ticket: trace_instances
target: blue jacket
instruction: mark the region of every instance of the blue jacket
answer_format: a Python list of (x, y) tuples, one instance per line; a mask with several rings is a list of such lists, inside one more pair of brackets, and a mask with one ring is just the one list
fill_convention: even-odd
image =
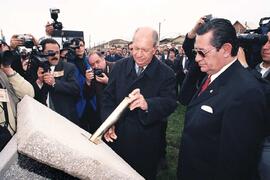
[[(76, 105), (76, 107), (79, 119), (81, 118), (84, 112), (86, 107), (87, 101), (84, 97), (83, 94), (83, 92), (85, 81), (86, 80), (84, 72), (91, 67), (89, 63), (88, 62), (88, 58), (85, 54), (82, 60), (83, 62), (83, 67), (82, 72), (80, 69), (78, 63), (75, 62), (80, 60), (77, 58), (69, 60), (68, 61), (74, 64), (75, 64), (76, 67), (75, 76), (78, 82), (80, 89), (80, 97)], [(96, 110), (96, 97), (93, 97), (93, 98), (89, 100), (94, 110)]]

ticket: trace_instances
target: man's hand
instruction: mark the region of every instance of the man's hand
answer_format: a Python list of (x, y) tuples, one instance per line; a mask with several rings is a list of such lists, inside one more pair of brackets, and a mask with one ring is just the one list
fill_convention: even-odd
[(15, 72), (11, 67), (10, 65), (8, 66), (3, 66), (1, 63), (1, 68), (6, 75), (8, 76), (12, 76)]
[(196, 36), (197, 31), (204, 23), (205, 25), (205, 16), (204, 16), (200, 18), (195, 25), (192, 30), (188, 33), (188, 37), (191, 39), (195, 38)]
[(115, 126), (113, 126), (110, 128), (109, 129), (104, 135), (105, 140), (108, 142), (112, 142), (117, 139), (117, 135), (115, 133)]
[(18, 38), (18, 35), (13, 35), (11, 38), (10, 42), (10, 46), (12, 49), (16, 49), (17, 46), (22, 45), (23, 45), (23, 40)]
[(237, 55), (237, 58), (243, 67), (246, 67), (244, 68), (248, 67), (247, 61), (246, 60), (245, 53), (242, 47), (239, 47)]
[(53, 75), (54, 74), (49, 73), (51, 72), (47, 72), (45, 73), (44, 74), (44, 78), (43, 76), (44, 80), (44, 83), (49, 84), (47, 85), (53, 86), (55, 83), (55, 79)]
[(134, 89), (129, 95), (129, 96), (131, 103), (129, 106), (129, 107), (131, 111), (135, 109), (136, 108), (140, 108), (145, 111), (148, 110), (148, 105), (145, 99), (141, 93), (140, 94), (140, 89)]
[(87, 69), (85, 73), (86, 81), (87, 85), (90, 85), (92, 80), (94, 79), (94, 73), (92, 69), (88, 69), (88, 71)]
[(26, 60), (22, 59), (21, 60), (22, 67), (24, 71), (27, 71), (29, 64), (29, 59), (24, 59)]
[(101, 83), (104, 84), (108, 84), (108, 78), (106, 74), (104, 73), (102, 73), (102, 76), (96, 76), (96, 81)]

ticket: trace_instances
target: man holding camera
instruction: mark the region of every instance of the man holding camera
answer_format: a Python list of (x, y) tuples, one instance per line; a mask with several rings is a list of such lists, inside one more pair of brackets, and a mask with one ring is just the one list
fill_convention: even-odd
[(78, 117), (75, 106), (80, 94), (79, 87), (75, 77), (75, 72), (76, 70), (73, 64), (61, 61), (60, 60), (60, 47), (58, 43), (53, 39), (46, 39), (41, 42), (43, 53), (48, 55), (48, 61), (41, 63), (37, 71), (37, 75), (38, 77), (36, 81), (33, 85), (34, 86), (36, 95), (35, 98), (42, 103), (71, 121), (77, 124)]
[(90, 69), (90, 63), (89, 65), (87, 54), (86, 56), (85, 44), (84, 40), (81, 38), (75, 38), (71, 40), (71, 42), (69, 51), (67, 54), (67, 61), (74, 64), (76, 68), (75, 74), (76, 80), (79, 84), (80, 90), (80, 98), (76, 105), (78, 116), (79, 114), (79, 125), (88, 132), (90, 129), (89, 119), (94, 118), (95, 120), (96, 111), (95, 113), (96, 107), (95, 97), (91, 99), (86, 99), (83, 95), (83, 91), (86, 79), (85, 76), (86, 71)]
[(95, 132), (97, 128), (101, 125), (100, 112), (101, 105), (103, 96), (103, 92), (108, 83), (108, 76), (113, 66), (113, 63), (111, 63), (105, 60), (104, 56), (99, 52), (94, 52), (89, 55), (89, 62), (92, 68), (91, 70), (87, 70), (85, 74), (86, 78), (85, 88), (84, 91), (84, 96), (88, 99), (92, 99), (95, 95), (96, 97), (96, 113), (94, 116), (95, 118), (91, 117), (89, 122), (90, 126), (90, 133), (91, 133)]
[[(10, 139), (12, 135), (16, 132), (16, 120), (17, 116), (16, 107), (17, 103), (26, 95), (33, 97), (34, 95), (34, 90), (31, 84), (27, 81), (15, 71), (13, 69), (10, 64), (5, 62), (10, 60), (4, 58), (9, 56), (6, 56), (5, 53), (11, 53), (7, 48), (2, 47), (1, 43), (0, 66), (1, 64), (0, 71), (0, 108), (1, 106), (0, 113), (0, 152), (6, 144)], [(6, 44), (4, 45), (9, 47)]]

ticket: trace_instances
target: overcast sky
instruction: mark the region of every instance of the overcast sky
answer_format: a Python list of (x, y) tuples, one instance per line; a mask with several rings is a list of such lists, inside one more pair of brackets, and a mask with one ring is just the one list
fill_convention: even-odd
[(8, 41), (12, 34), (18, 34), (31, 33), (38, 38), (45, 34), (45, 25), (47, 21), (52, 22), (49, 11), (50, 8), (56, 8), (60, 9), (58, 21), (62, 22), (65, 30), (80, 30), (84, 31), (84, 37), (87, 45), (90, 41), (92, 46), (114, 39), (119, 38), (127, 40), (131, 40), (135, 29), (140, 26), (148, 26), (152, 27), (158, 31), (159, 27), (159, 21), (161, 24), (161, 39), (168, 37), (174, 37), (180, 34), (184, 34), (192, 28), (196, 22), (202, 15), (211, 14), (215, 17), (221, 17), (229, 19), (233, 23), (237, 20), (243, 23), (246, 21), (254, 27), (258, 26), (260, 18), (265, 17), (270, 17), (270, 0), (259, 0), (251, 2), (244, 0), (205, 0), (201, 1), (187, 0), (186, 1), (180, 0), (46, 0), (42, 1), (34, 0), (5, 0), (5, 2), (2, 0), (0, 14), (0, 26)]

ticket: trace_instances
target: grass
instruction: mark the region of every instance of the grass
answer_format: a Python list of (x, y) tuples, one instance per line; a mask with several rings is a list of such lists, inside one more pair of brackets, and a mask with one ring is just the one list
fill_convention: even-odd
[(172, 180), (176, 179), (176, 173), (178, 158), (180, 140), (183, 128), (184, 120), (184, 116), (186, 108), (182, 105), (178, 105), (178, 106), (174, 113), (169, 117), (168, 121), (168, 125), (166, 134), (167, 144), (167, 152), (166, 156), (168, 163), (168, 169), (164, 170), (163, 170), (158, 173), (157, 180)]

